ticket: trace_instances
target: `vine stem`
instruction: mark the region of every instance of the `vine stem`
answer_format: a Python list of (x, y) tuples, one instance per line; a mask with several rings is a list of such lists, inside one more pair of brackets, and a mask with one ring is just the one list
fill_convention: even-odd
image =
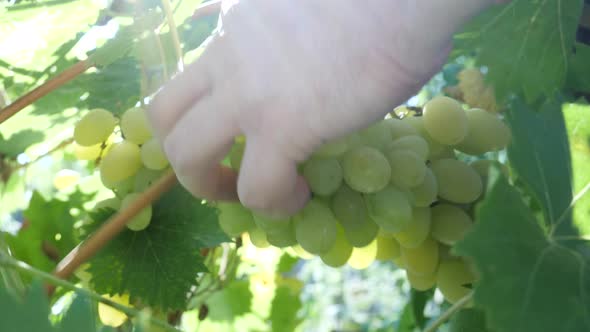
[(471, 291), (469, 294), (459, 300), (454, 304), (440, 316), (427, 328), (422, 332), (435, 332), (439, 327), (450, 319), (452, 315), (458, 311), (463, 308), (472, 300), (473, 294)]
[[(136, 215), (147, 206), (153, 202), (170, 189), (177, 183), (177, 179), (172, 169), (169, 169), (157, 182), (153, 184), (132, 203), (126, 208), (121, 210), (104, 223), (99, 229), (86, 240), (76, 247), (61, 260), (54, 272), (55, 277), (63, 279), (67, 278), (81, 265), (91, 258), (111, 240), (123, 230), (128, 222)], [(48, 292), (52, 293), (54, 289), (50, 288)]]
[(0, 111), (0, 124), (1, 124), (20, 111), (54, 90), (62, 86), (84, 72), (88, 69), (93, 66), (93, 63), (87, 60), (83, 60), (73, 65), (62, 72), (18, 99)]
[(164, 10), (173, 42), (175, 51), (177, 58), (177, 63), (179, 71), (184, 71), (184, 65), (182, 48), (181, 46), (176, 24), (174, 20), (173, 14), (173, 10), (171, 5), (170, 0), (163, 0), (161, 1)]
[[(82, 294), (96, 301), (103, 303), (120, 311), (131, 317), (134, 317), (140, 315), (140, 311), (115, 302), (87, 289), (79, 287), (69, 282), (56, 277), (44, 271), (38, 269), (18, 260), (6, 255), (0, 255), (0, 265), (6, 266), (39, 278), (62, 288)], [(149, 320), (152, 324), (165, 329), (167, 331), (178, 332), (181, 331), (171, 326), (165, 322), (155, 318), (150, 317)]]

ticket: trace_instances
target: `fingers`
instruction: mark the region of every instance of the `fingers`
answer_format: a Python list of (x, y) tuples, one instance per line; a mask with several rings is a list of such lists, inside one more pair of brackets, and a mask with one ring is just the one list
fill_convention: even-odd
[(227, 102), (232, 99), (217, 93), (203, 98), (194, 106), (187, 111), (176, 123), (164, 140), (164, 148), (170, 162), (177, 174), (179, 180), (194, 196), (214, 200), (237, 200), (237, 176), (232, 170), (219, 164), (231, 148), (235, 136), (240, 133), (234, 119), (230, 116), (232, 106)]
[(242, 204), (257, 212), (270, 217), (281, 217), (293, 215), (304, 206), (310, 197), (310, 191), (304, 178), (298, 174), (295, 161), (285, 157), (284, 152), (270, 139), (256, 136), (247, 138), (245, 153), (242, 161), (238, 183), (238, 194)]

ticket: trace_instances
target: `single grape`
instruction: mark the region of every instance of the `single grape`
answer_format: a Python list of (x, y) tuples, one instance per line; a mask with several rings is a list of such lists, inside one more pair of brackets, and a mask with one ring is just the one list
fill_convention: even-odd
[(129, 194), (130, 194), (137, 191), (134, 190), (135, 179), (135, 176), (134, 176), (127, 178), (114, 184), (111, 189), (113, 190), (118, 197), (124, 197)]
[(313, 193), (323, 196), (328, 196), (333, 194), (341, 186), (343, 179), (343, 173), (342, 168), (338, 160), (334, 158), (312, 158), (305, 162), (303, 169), (303, 174), (307, 181)]
[(464, 163), (460, 161), (452, 159), (441, 159), (432, 162), (430, 166), (432, 171), (437, 179), (439, 195), (442, 198), (451, 202), (462, 204), (470, 203), (478, 199), (483, 190), (483, 184), (481, 178), (475, 170)]
[(169, 164), (168, 160), (161, 147), (159, 142), (156, 138), (152, 138), (147, 141), (141, 146), (141, 159), (145, 167), (149, 169), (156, 170), (161, 170), (166, 168)]
[(459, 259), (454, 259), (452, 260), (445, 260), (441, 262), (437, 274), (437, 286), (447, 301), (451, 303), (454, 303), (467, 295), (471, 290), (469, 286), (476, 280), (475, 276), (473, 273), (465, 263), (465, 262)]
[(417, 186), (423, 182), (426, 170), (426, 166), (423, 160), (418, 155), (411, 151), (405, 150), (395, 150), (391, 151), (388, 151), (386, 155), (391, 166), (391, 182), (397, 187), (403, 189), (409, 189)]
[(141, 166), (140, 148), (135, 144), (128, 141), (124, 141), (114, 145), (109, 152), (105, 155), (100, 164), (101, 179), (109, 183), (115, 184), (116, 183), (132, 176), (138, 171)]
[(369, 218), (365, 202), (361, 194), (351, 189), (348, 186), (344, 185), (332, 196), (331, 207), (334, 214), (342, 226), (349, 242), (353, 247), (363, 247), (368, 245), (376, 236), (379, 228), (372, 219)]
[(334, 244), (328, 251), (320, 255), (321, 260), (327, 265), (331, 267), (339, 267), (345, 265), (349, 259), (352, 253), (353, 248), (346, 238), (344, 231), (341, 226), (337, 226), (337, 230), (336, 237)]
[(406, 270), (406, 267), (403, 261), (403, 258), (400, 253), (400, 256), (398, 257), (393, 258), (392, 260), (396, 266), (400, 269), (402, 269)]
[(74, 142), (73, 145), (73, 152), (75, 156), (78, 160), (89, 160), (93, 161), (99, 158), (101, 154), (102, 150), (102, 143), (97, 144), (90, 146), (83, 146), (78, 144)]
[[(127, 228), (133, 231), (139, 231), (143, 230), (148, 227), (151, 221), (152, 215), (152, 207), (153, 206), (149, 205), (144, 208), (130, 220), (127, 224)], [(141, 195), (138, 193), (133, 193), (128, 195), (122, 200), (121, 207), (122, 210), (126, 209), (130, 205)]]
[(463, 239), (467, 231), (469, 231), (472, 226), (472, 219), (461, 209), (452, 205), (446, 204), (440, 204), (432, 208), (432, 237), (442, 243), (451, 246), (455, 244), (459, 240)]
[(391, 237), (378, 236), (376, 239), (377, 246), (377, 250), (376, 259), (382, 261), (390, 260), (400, 256), (401, 254), (400, 244), (398, 242), (395, 238)]
[(96, 203), (93, 209), (94, 211), (98, 211), (102, 209), (106, 209), (119, 210), (121, 206), (121, 201), (120, 199), (116, 197), (112, 197), (112, 198), (105, 199)]
[(361, 130), (359, 134), (361, 141), (364, 145), (372, 147), (381, 150), (385, 149), (387, 145), (391, 142), (391, 126), (384, 121), (380, 121), (363, 130)]
[(472, 109), (466, 112), (470, 130), (466, 136), (462, 141), (457, 142), (456, 149), (467, 154), (474, 155), (480, 155), (487, 152), (501, 150), (507, 147), (511, 139), (511, 133), (509, 128), (500, 120), (498, 116), (481, 109)]
[(432, 203), (436, 201), (438, 193), (438, 185), (435, 177), (431, 169), (427, 167), (425, 171), (425, 175), (422, 183), (415, 187), (411, 189), (414, 199), (413, 205), (419, 207), (429, 207)]
[(426, 275), (418, 275), (413, 273), (409, 271), (406, 271), (407, 278), (412, 288), (420, 291), (424, 291), (428, 290), (432, 288), (436, 285), (436, 274)]
[(499, 168), (503, 175), (508, 178), (510, 173), (509, 168), (505, 165), (495, 160), (481, 159), (471, 162), (469, 165), (481, 176), (483, 181), (487, 180), (489, 173), (490, 168), (494, 166)]
[(377, 241), (373, 241), (368, 245), (361, 248), (354, 248), (350, 257), (347, 263), (354, 269), (361, 270), (368, 268), (375, 260), (377, 255)]
[(412, 219), (412, 210), (407, 197), (404, 193), (392, 186), (389, 186), (383, 190), (373, 194), (366, 195), (365, 198), (370, 217), (384, 230), (390, 232), (398, 232), (403, 230), (408, 226)]
[(341, 155), (347, 151), (349, 147), (349, 137), (344, 137), (328, 142), (324, 144), (314, 151), (313, 157), (326, 158), (330, 158), (337, 157)]
[(345, 182), (354, 190), (364, 193), (371, 193), (376, 192), (386, 187), (391, 178), (391, 167), (386, 157), (378, 150), (374, 148), (364, 146), (353, 149), (344, 155), (344, 159), (342, 165)]
[(255, 213), (253, 213), (254, 222), (257, 227), (265, 231), (265, 233), (276, 232), (280, 232), (293, 226), (290, 225), (291, 219), (287, 218), (279, 219), (271, 218)]
[(413, 209), (413, 216), (412, 220), (406, 228), (400, 232), (394, 233), (394, 236), (401, 246), (407, 248), (417, 248), (427, 239), (431, 228), (431, 213), (430, 208), (426, 207)]
[(302, 211), (293, 218), (295, 229), (295, 233), (297, 241), (307, 252), (314, 254), (320, 254), (325, 253), (333, 246), (336, 239), (337, 227), (337, 221), (329, 208), (315, 199), (308, 202)]
[(467, 117), (460, 103), (450, 97), (440, 96), (434, 98), (425, 104), (423, 111), (423, 117), (424, 127), (430, 136), (439, 142), (445, 145), (454, 145), (462, 141), (467, 135), (469, 128)]
[[(117, 328), (122, 325), (128, 318), (126, 314), (106, 304), (99, 302), (98, 305), (98, 310), (99, 318), (103, 325)], [(130, 306), (129, 295), (127, 294), (120, 295), (118, 294), (112, 296), (104, 293), (103, 297), (112, 301), (119, 304), (126, 306)]]
[(117, 123), (117, 119), (109, 111), (102, 109), (94, 109), (84, 115), (74, 128), (74, 139), (77, 144), (88, 147), (101, 143), (107, 140), (112, 133)]
[(133, 186), (135, 192), (142, 192), (146, 190), (153, 184), (162, 176), (163, 172), (161, 171), (152, 170), (145, 168), (140, 168), (137, 172), (133, 178), (134, 179)]
[(271, 232), (267, 232), (266, 235), (267, 241), (272, 245), (279, 248), (283, 248), (295, 245), (297, 242), (294, 229), (293, 223), (291, 220), (287, 223), (287, 227), (280, 228)]
[(249, 229), (248, 233), (250, 241), (254, 246), (261, 249), (266, 248), (270, 246), (270, 244), (267, 239), (266, 233), (261, 229), (256, 227)]
[(391, 138), (392, 140), (396, 140), (402, 137), (413, 135), (419, 135), (419, 132), (412, 126), (406, 122), (395, 118), (387, 119), (386, 118), (385, 123), (387, 123), (390, 128)]
[(144, 143), (152, 137), (152, 131), (149, 124), (146, 113), (144, 109), (137, 107), (129, 109), (122, 115), (120, 126), (125, 139), (134, 143), (140, 145)]
[(437, 242), (431, 238), (427, 238), (418, 248), (409, 248), (401, 247), (403, 263), (407, 270), (417, 275), (422, 276), (432, 275), (437, 271), (439, 260), (439, 251), (438, 253), (439, 246)]
[(422, 159), (422, 161), (427, 161), (429, 154), (429, 150), (428, 143), (425, 139), (420, 136), (416, 135), (409, 135), (397, 139), (391, 142), (387, 146), (387, 151), (402, 150), (406, 150), (410, 151), (414, 153)]
[(408, 124), (413, 127), (424, 140), (428, 143), (429, 155), (428, 159), (432, 159), (433, 157), (438, 155), (442, 153), (448, 146), (442, 144), (431, 137), (428, 133), (424, 126), (423, 116), (408, 116), (410, 117), (405, 117), (402, 121)]
[(256, 227), (252, 214), (250, 211), (238, 203), (219, 202), (217, 205), (219, 212), (218, 220), (221, 228), (226, 234), (232, 237), (236, 237), (243, 233), (248, 231)]

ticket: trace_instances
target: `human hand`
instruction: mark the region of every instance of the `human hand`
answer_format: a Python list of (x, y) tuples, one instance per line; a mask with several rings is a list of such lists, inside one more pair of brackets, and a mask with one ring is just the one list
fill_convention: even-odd
[[(150, 119), (180, 182), (196, 196), (214, 200), (230, 200), (239, 198), (245, 206), (268, 215), (293, 214), (305, 204), (309, 197), (309, 190), (305, 181), (297, 172), (296, 165), (306, 159), (320, 144), (366, 126), (382, 117), (395, 106), (402, 103), (415, 93), (444, 64), (453, 32), (469, 18), (494, 1), (490, 0), (378, 0), (364, 1), (342, 0), (246, 0), (224, 1), (220, 28), (210, 41), (201, 57), (184, 72), (166, 85), (153, 101), (149, 109)], [(231, 147), (235, 136), (246, 135), (247, 144), (239, 175), (219, 164)]]

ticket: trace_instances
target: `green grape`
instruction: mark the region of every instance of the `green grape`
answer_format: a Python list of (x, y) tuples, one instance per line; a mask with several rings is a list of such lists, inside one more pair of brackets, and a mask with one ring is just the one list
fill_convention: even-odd
[(409, 200), (404, 193), (392, 186), (388, 186), (387, 188), (374, 194), (366, 195), (365, 198), (370, 217), (377, 223), (377, 225), (386, 231), (391, 232), (398, 232), (403, 230), (408, 226), (412, 219), (412, 211)]
[(424, 291), (428, 290), (432, 288), (436, 285), (436, 274), (426, 275), (418, 275), (413, 273), (409, 271), (406, 271), (407, 278), (412, 288), (420, 291)]
[(286, 227), (266, 233), (267, 241), (272, 245), (279, 248), (283, 248), (295, 245), (297, 242), (294, 230), (293, 223), (291, 220), (287, 223), (287, 227)]
[(440, 143), (431, 137), (428, 133), (424, 127), (423, 116), (411, 116), (401, 120), (413, 127), (424, 140), (428, 143), (429, 155), (428, 159), (432, 159), (433, 157), (438, 155), (448, 147)]
[(142, 192), (146, 190), (153, 184), (162, 176), (163, 172), (159, 171), (152, 170), (145, 168), (140, 168), (137, 172), (133, 178), (134, 180), (134, 192)]
[(105, 155), (100, 164), (100, 168), (101, 178), (108, 183), (114, 184), (132, 176), (138, 171), (141, 166), (140, 148), (137, 145), (127, 141), (123, 141), (114, 145), (109, 152)]
[[(133, 231), (139, 231), (143, 230), (148, 227), (151, 221), (152, 213), (152, 206), (148, 205), (143, 209), (136, 215), (127, 223), (127, 228)], [(140, 195), (139, 193), (133, 193), (126, 196), (122, 201), (121, 206), (121, 210), (125, 209), (135, 201)]]
[(410, 135), (399, 138), (391, 142), (387, 146), (387, 151), (402, 150), (406, 150), (411, 151), (421, 158), (423, 162), (426, 161), (429, 155), (429, 149), (427, 141), (423, 138), (419, 136), (415, 135)]
[(430, 154), (428, 160), (433, 161), (441, 159), (456, 159), (455, 151), (452, 147), (447, 147), (442, 149), (435, 154)]
[(369, 244), (376, 237), (378, 230), (378, 226), (369, 218), (365, 202), (361, 194), (351, 189), (344, 184), (332, 197), (331, 207), (333, 212), (337, 219), (343, 227), (347, 238), (350, 244), (355, 247), (363, 247)]
[(406, 269), (406, 267), (403, 261), (403, 258), (400, 253), (400, 256), (398, 257), (393, 258), (392, 260), (397, 267), (401, 269)]
[(74, 141), (81, 146), (89, 147), (106, 141), (113, 132), (118, 120), (109, 112), (103, 109), (94, 109), (89, 112), (81, 118), (81, 119), (76, 125), (74, 129)]
[(320, 255), (321, 260), (327, 265), (334, 268), (342, 266), (346, 264), (352, 254), (353, 248), (346, 238), (344, 231), (341, 226), (337, 226), (337, 231), (335, 241), (333, 246), (326, 252)]
[(401, 254), (400, 244), (395, 238), (391, 237), (378, 236), (376, 239), (377, 247), (376, 259), (382, 261), (390, 260), (400, 256)]
[(127, 178), (114, 184), (111, 189), (113, 190), (118, 197), (123, 197), (131, 193), (136, 192), (134, 189), (135, 177), (133, 176), (128, 178)]
[(107, 209), (119, 210), (121, 206), (121, 201), (120, 199), (116, 197), (112, 197), (98, 202), (95, 204), (94, 209), (96, 211), (102, 209), (109, 208)]
[(345, 182), (354, 190), (364, 193), (371, 193), (376, 192), (386, 187), (391, 178), (391, 167), (386, 157), (378, 150), (374, 148), (363, 146), (351, 150), (344, 155), (344, 159), (342, 165)]
[(302, 259), (307, 260), (314, 258), (315, 256), (311, 254), (306, 251), (298, 244), (295, 245), (291, 247), (295, 253), (298, 257)]
[(102, 152), (102, 143), (97, 144), (90, 146), (82, 146), (74, 142), (73, 145), (73, 150), (75, 157), (79, 160), (95, 160), (99, 158)]
[(152, 137), (152, 132), (145, 111), (141, 108), (135, 107), (126, 111), (122, 116), (120, 126), (125, 139), (139, 145), (143, 144), (145, 142)]
[(391, 166), (391, 181), (396, 187), (404, 189), (409, 189), (417, 186), (423, 182), (426, 170), (426, 166), (423, 160), (418, 155), (411, 151), (403, 150), (394, 150), (387, 153), (387, 157)]
[(258, 213), (253, 213), (253, 218), (256, 226), (261, 229), (265, 231), (267, 234), (271, 232), (280, 232), (291, 227), (291, 220), (287, 218), (285, 219), (279, 219), (271, 218), (257, 214)]
[(232, 147), (229, 153), (229, 158), (231, 167), (235, 170), (239, 170), (241, 166), (242, 161), (245, 149), (245, 139), (241, 138), (243, 139), (236, 139), (236, 141)]
[(438, 193), (438, 185), (435, 177), (431, 169), (427, 167), (425, 171), (425, 175), (422, 183), (415, 187), (410, 190), (412, 194), (414, 199), (413, 205), (420, 207), (429, 207), (432, 203), (436, 201)]
[(344, 153), (349, 149), (349, 144), (348, 140), (351, 138), (349, 136), (345, 137), (330, 141), (322, 145), (317, 149), (313, 152), (313, 157), (326, 158), (338, 157)]
[(367, 218), (363, 220), (354, 228), (345, 228), (345, 233), (348, 240), (351, 245), (358, 248), (366, 246), (375, 239), (378, 233), (379, 229), (378, 225), (368, 216)]
[(418, 248), (409, 248), (401, 247), (403, 263), (407, 270), (419, 276), (425, 276), (434, 274), (438, 268), (439, 258), (439, 254), (438, 252), (439, 246), (437, 242), (431, 238), (427, 238)]
[(467, 295), (471, 291), (468, 286), (474, 282), (476, 278), (465, 262), (459, 259), (454, 259), (452, 260), (446, 260), (441, 262), (437, 274), (437, 286), (447, 301), (451, 303), (454, 303)]
[(456, 149), (467, 154), (474, 155), (480, 155), (487, 152), (500, 150), (507, 147), (511, 139), (511, 133), (509, 128), (499, 119), (497, 115), (493, 114), (481, 109), (472, 109), (466, 112), (470, 130), (463, 141), (457, 142)]
[(236, 237), (245, 232), (256, 227), (252, 214), (250, 211), (238, 203), (232, 203), (220, 202), (216, 205), (219, 211), (218, 221), (221, 228), (226, 234), (232, 237)]
[(145, 167), (149, 169), (156, 170), (161, 170), (166, 168), (169, 164), (168, 160), (161, 147), (160, 144), (156, 138), (152, 138), (147, 141), (141, 146), (141, 159)]
[(498, 167), (504, 176), (508, 179), (510, 171), (507, 166), (495, 160), (481, 159), (482, 160), (477, 160), (470, 163), (469, 165), (481, 176), (484, 181), (488, 178), (490, 168), (493, 166)]
[(451, 202), (463, 204), (470, 203), (478, 199), (483, 190), (483, 184), (481, 178), (475, 170), (464, 163), (460, 161), (452, 159), (441, 159), (432, 162), (430, 166), (432, 171), (437, 179), (439, 195), (442, 198)]
[(431, 213), (430, 208), (426, 207), (414, 208), (413, 213), (413, 218), (410, 224), (405, 229), (400, 232), (394, 233), (394, 236), (401, 246), (407, 248), (417, 248), (427, 239), (431, 228)]
[(387, 145), (391, 142), (391, 128), (389, 124), (384, 121), (380, 121), (363, 130), (360, 131), (359, 136), (361, 141), (364, 145), (372, 147), (381, 150), (385, 149)]
[(452, 205), (446, 204), (441, 204), (432, 208), (432, 237), (442, 243), (451, 246), (463, 238), (466, 233), (472, 226), (472, 219), (461, 209)]
[(454, 145), (462, 141), (467, 135), (469, 128), (467, 117), (464, 110), (459, 102), (451, 98), (443, 96), (439, 96), (434, 98), (425, 104), (423, 111), (423, 119), (424, 127), (430, 136), (439, 142), (445, 145)]
[(248, 233), (250, 241), (254, 246), (261, 249), (266, 248), (270, 246), (270, 243), (268, 242), (266, 233), (261, 229), (256, 227), (249, 229)]
[(372, 241), (369, 245), (359, 248), (353, 248), (352, 253), (347, 263), (351, 267), (358, 270), (362, 270), (367, 268), (375, 261), (377, 254), (377, 241)]
[(415, 135), (419, 135), (419, 132), (412, 126), (408, 122), (400, 120), (395, 118), (387, 119), (386, 118), (385, 123), (387, 123), (390, 128), (391, 138), (392, 140), (396, 140), (402, 137), (406, 136)]
[(320, 254), (325, 253), (335, 244), (337, 229), (337, 221), (329, 208), (315, 199), (308, 202), (302, 211), (293, 218), (295, 227), (295, 233), (297, 241), (307, 252), (314, 254)]
[(312, 192), (317, 195), (326, 196), (333, 194), (341, 185), (343, 178), (343, 173), (342, 168), (338, 160), (333, 158), (321, 159), (317, 158), (313, 158), (305, 162), (303, 169), (303, 174), (307, 181)]

